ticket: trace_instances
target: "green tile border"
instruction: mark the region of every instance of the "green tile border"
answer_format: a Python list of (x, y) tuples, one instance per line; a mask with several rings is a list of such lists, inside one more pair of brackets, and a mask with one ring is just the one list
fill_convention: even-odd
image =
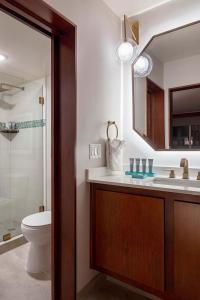
[(6, 127), (6, 123), (0, 122), (0, 129), (5, 129)]
[(46, 120), (42, 119), (38, 120), (36, 120), (21, 122), (17, 122), (16, 125), (16, 129), (22, 129), (33, 128), (44, 127), (46, 124)]
[[(44, 119), (38, 119), (40, 120), (35, 120), (20, 122), (16, 122), (16, 128), (14, 129), (20, 129), (37, 128), (46, 126), (46, 120)], [(6, 128), (7, 123), (1, 122), (0, 123), (0, 129), (6, 129), (7, 127)]]

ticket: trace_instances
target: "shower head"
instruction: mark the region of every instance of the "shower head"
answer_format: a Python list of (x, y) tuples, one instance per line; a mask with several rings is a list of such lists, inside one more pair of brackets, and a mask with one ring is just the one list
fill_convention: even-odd
[(5, 83), (0, 83), (0, 93), (3, 92), (5, 92), (17, 90), (22, 90), (23, 92), (24, 88), (25, 87), (20, 87), (13, 85)]

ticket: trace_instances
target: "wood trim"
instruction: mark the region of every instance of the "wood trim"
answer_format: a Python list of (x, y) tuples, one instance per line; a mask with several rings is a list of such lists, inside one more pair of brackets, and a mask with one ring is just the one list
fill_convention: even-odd
[(28, 1), (24, 0), (0, 0), (0, 9), (10, 15), (18, 19), (22, 22), (27, 24), (35, 29), (39, 30), (48, 35), (53, 34), (59, 34), (66, 33), (71, 30), (72, 27), (75, 27), (75, 25), (51, 7), (45, 2), (41, 0)]
[[(90, 237), (94, 236), (94, 228), (93, 224), (96, 222), (95, 217), (93, 214), (93, 211), (95, 211), (95, 200), (94, 202), (95, 197), (95, 193), (96, 189), (95, 190), (95, 185), (91, 184), (90, 185)], [(96, 257), (95, 249), (92, 238), (90, 238), (90, 268), (94, 268), (95, 263), (94, 260), (95, 255)]]
[(200, 112), (190, 112), (188, 113), (182, 113), (176, 114), (172, 114), (173, 118), (177, 118), (176, 119), (180, 118), (195, 117), (200, 117)]
[(170, 92), (182, 91), (183, 90), (193, 89), (200, 88), (200, 83), (196, 83), (198, 84), (193, 84), (182, 86), (174, 87), (169, 89)]
[(111, 191), (124, 193), (138, 195), (151, 196), (155, 198), (173, 199), (173, 201), (180, 201), (178, 200), (194, 203), (200, 203), (200, 196), (198, 195), (187, 194), (183, 193), (179, 193), (175, 191), (164, 191), (149, 189), (139, 188), (129, 187), (113, 185), (96, 183), (91, 183), (92, 186), (93, 184), (93, 189), (96, 190), (96, 189), (101, 190)]
[(173, 96), (171, 91), (169, 89), (168, 93), (169, 99), (169, 147), (171, 147), (172, 141), (173, 130), (172, 121), (173, 104)]
[[(70, 34), (60, 36), (54, 39), (54, 56), (55, 60), (54, 65), (57, 66), (59, 61), (59, 68), (54, 72), (55, 76), (54, 81), (55, 85), (54, 94), (54, 104), (52, 112), (52, 119), (54, 119), (54, 126), (52, 134), (54, 138), (53, 161), (54, 159), (54, 179), (52, 183), (54, 187), (53, 195), (54, 199), (54, 237), (53, 241), (54, 245), (54, 264), (58, 271), (54, 271), (54, 279), (55, 285), (54, 296), (56, 300), (60, 295), (60, 299), (75, 299), (76, 289), (76, 200), (76, 176), (75, 165), (76, 121), (76, 91), (73, 87), (76, 81), (75, 66), (75, 32), (73, 29)], [(58, 90), (60, 102), (58, 102)], [(70, 273), (70, 277), (65, 275)]]
[(168, 294), (173, 293), (174, 283), (174, 261), (173, 252), (174, 242), (173, 238), (174, 218), (174, 201), (170, 198), (165, 198), (165, 289), (170, 293)]
[(52, 300), (76, 300), (76, 182), (75, 159), (76, 129), (76, 26), (74, 25), (41, 0), (28, 1), (26, 0), (0, 0), (0, 10), (6, 13), (45, 35), (51, 38), (52, 42), (52, 110)]
[(165, 117), (164, 96), (164, 90), (161, 88), (151, 80), (148, 77), (146, 80), (147, 91), (146, 92), (146, 99), (147, 105), (146, 103), (147, 119), (147, 136), (149, 140), (151, 140), (155, 147), (159, 149), (160, 148), (165, 148)]

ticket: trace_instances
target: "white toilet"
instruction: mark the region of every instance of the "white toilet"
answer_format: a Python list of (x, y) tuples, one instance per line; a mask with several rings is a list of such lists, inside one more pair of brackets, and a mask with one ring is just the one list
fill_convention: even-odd
[(25, 269), (29, 273), (41, 273), (50, 271), (51, 251), (51, 212), (47, 211), (31, 215), (26, 217), (22, 220), (21, 229), (24, 236), (30, 243), (30, 246), (27, 260)]

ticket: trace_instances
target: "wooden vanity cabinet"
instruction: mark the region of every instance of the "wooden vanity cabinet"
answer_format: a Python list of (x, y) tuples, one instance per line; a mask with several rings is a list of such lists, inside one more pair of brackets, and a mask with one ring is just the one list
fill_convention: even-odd
[(97, 270), (101, 270), (108, 274), (112, 275), (127, 282), (136, 282), (141, 285), (160, 291), (164, 291), (164, 200), (160, 198), (128, 194), (117, 192), (96, 189), (91, 203), (92, 229), (92, 247), (91, 266)]
[(175, 295), (180, 296), (180, 300), (200, 300), (200, 203), (190, 203), (179, 201), (175, 201), (174, 204), (174, 291)]
[(92, 183), (91, 186), (91, 268), (97, 270), (136, 287), (140, 288), (157, 296), (163, 299), (184, 300), (200, 300), (200, 196), (195, 196), (163, 192), (97, 184)]

